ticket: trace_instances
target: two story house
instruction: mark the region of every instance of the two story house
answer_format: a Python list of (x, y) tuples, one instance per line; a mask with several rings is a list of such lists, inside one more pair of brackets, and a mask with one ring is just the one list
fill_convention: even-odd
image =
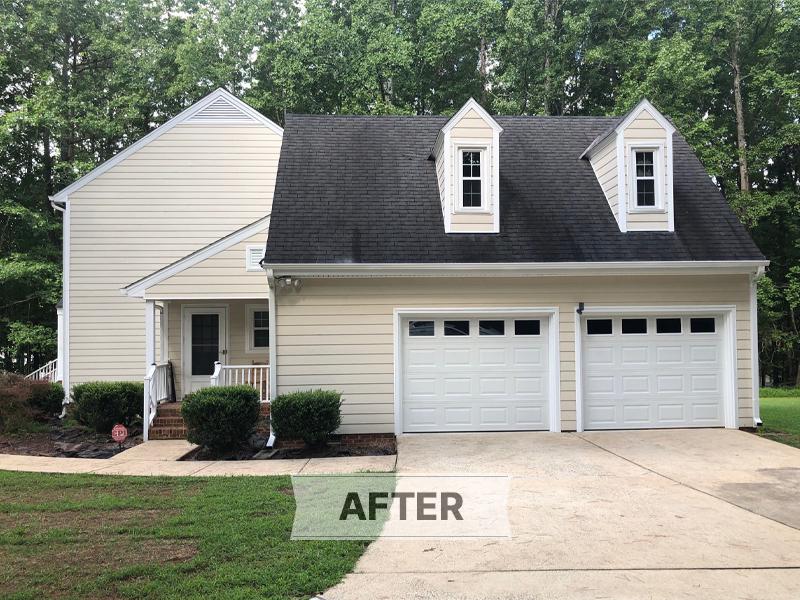
[(147, 379), (145, 409), (149, 424), (174, 380), (175, 398), (206, 385), (243, 381), (258, 388), (264, 399), (295, 389), (330, 388), (343, 392), (341, 435), (387, 436), (407, 432), (716, 427), (749, 427), (758, 422), (755, 280), (768, 264), (674, 125), (645, 100), (622, 117), (493, 117), (472, 99), (452, 117), (424, 116), (397, 117), (287, 115), (284, 130), (223, 91), (217, 91), (52, 198), (65, 220), (63, 373), (67, 385), (91, 379)]

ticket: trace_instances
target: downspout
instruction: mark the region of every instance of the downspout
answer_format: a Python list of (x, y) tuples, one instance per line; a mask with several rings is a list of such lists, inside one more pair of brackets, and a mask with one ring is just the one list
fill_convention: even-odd
[(62, 384), (64, 388), (64, 398), (62, 402), (62, 411), (59, 417), (65, 418), (67, 410), (67, 405), (70, 400), (70, 358), (69, 345), (70, 323), (70, 299), (69, 295), (70, 275), (70, 232), (71, 211), (68, 197), (63, 201), (54, 201), (51, 196), (50, 201), (51, 206), (54, 210), (62, 213), (62, 306), (63, 316), (61, 324), (61, 338), (58, 342), (61, 353), (59, 364), (62, 377)]
[(753, 416), (755, 428), (763, 425), (760, 415), (760, 373), (758, 343), (758, 327), (757, 296), (757, 281), (764, 275), (765, 267), (759, 267), (757, 271), (750, 276), (750, 318), (751, 340), (751, 361)]
[[(276, 331), (276, 301), (277, 287), (275, 283), (274, 273), (272, 269), (266, 268), (262, 261), (261, 266), (265, 271), (269, 290), (268, 299), (269, 341), (269, 393), (270, 401), (276, 397), (277, 393), (277, 353), (276, 342), (277, 338)], [(272, 427), (271, 411), (270, 410), (269, 429), (270, 434), (267, 443), (268, 448), (274, 447), (276, 441), (276, 437)]]

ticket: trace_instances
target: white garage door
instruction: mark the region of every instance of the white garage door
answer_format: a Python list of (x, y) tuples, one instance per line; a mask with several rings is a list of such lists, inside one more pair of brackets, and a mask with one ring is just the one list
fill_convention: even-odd
[(585, 429), (616, 429), (723, 426), (724, 422), (724, 396), (723, 317), (706, 315), (690, 316), (665, 315), (660, 316), (586, 317), (582, 323), (583, 412)]
[(548, 322), (546, 318), (526, 317), (505, 318), (501, 317), (471, 318), (456, 316), (450, 318), (429, 318), (407, 319), (401, 323), (403, 372), (402, 393), (402, 423), (405, 432), (535, 430), (548, 429)]

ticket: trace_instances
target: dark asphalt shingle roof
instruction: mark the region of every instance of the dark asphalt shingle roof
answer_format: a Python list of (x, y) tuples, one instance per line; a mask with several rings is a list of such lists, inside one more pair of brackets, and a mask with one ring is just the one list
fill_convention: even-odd
[(266, 251), (266, 263), (428, 263), (608, 261), (762, 260), (761, 254), (683, 138), (676, 133), (673, 144), (674, 174), (675, 232), (621, 232), (588, 161), (578, 159), (587, 147), (619, 119), (614, 117), (495, 117), (504, 130), (500, 137), (500, 234), (445, 234), (434, 163), (429, 157), (439, 129), (447, 122), (447, 117), (382, 117), (287, 115)]

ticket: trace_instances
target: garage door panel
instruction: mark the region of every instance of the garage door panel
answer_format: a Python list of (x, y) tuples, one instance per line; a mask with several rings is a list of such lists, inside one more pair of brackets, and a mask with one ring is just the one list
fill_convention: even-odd
[(444, 321), (463, 321), (467, 318), (435, 318), (434, 336), (409, 336), (407, 321), (403, 323), (403, 357), (402, 418), (405, 431), (474, 431), (547, 429), (548, 381), (547, 322), (542, 320), (539, 334), (515, 335), (514, 318), (503, 318), (505, 335), (486, 335), (487, 331), (498, 332), (498, 326), (482, 329), (477, 325), (480, 319), (470, 318), (469, 335), (444, 335)]
[(716, 317), (715, 333), (691, 334), (688, 316), (681, 316), (681, 334), (656, 334), (656, 317), (647, 317), (647, 333), (622, 334), (621, 317), (613, 317), (612, 334), (588, 335), (585, 320), (582, 324), (584, 428), (591, 429), (718, 426), (723, 425), (723, 379), (721, 317)]

